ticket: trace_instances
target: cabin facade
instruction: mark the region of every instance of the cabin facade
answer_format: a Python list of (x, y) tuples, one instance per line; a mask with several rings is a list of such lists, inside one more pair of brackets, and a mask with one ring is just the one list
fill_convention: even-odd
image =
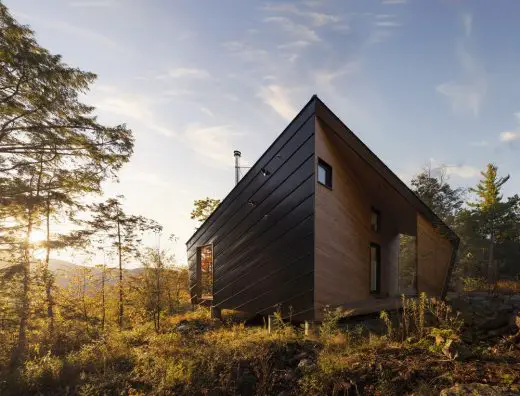
[(444, 297), (460, 240), (428, 207), (345, 126), (319, 98), (314, 96), (309, 102), (187, 242), (190, 290), (192, 304), (210, 303), (215, 310), (227, 309), (241, 311), (251, 315), (268, 315), (281, 308), (283, 315), (297, 321), (321, 321), (325, 306), (341, 306), (360, 314), (398, 308), (400, 294), (415, 295), (424, 291), (431, 296)]

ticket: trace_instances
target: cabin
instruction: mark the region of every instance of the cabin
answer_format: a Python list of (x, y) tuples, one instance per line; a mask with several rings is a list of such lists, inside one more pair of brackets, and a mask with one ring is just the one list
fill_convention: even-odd
[(444, 297), (458, 248), (459, 238), (317, 97), (313, 97), (187, 242), (190, 293), (192, 304), (208, 304), (217, 315), (223, 309), (240, 311), (250, 316), (271, 314), (276, 311), (295, 321), (321, 321), (325, 307), (343, 307), (357, 314), (375, 313), (381, 310), (398, 308), (401, 294), (414, 296), (424, 291), (430, 296)]

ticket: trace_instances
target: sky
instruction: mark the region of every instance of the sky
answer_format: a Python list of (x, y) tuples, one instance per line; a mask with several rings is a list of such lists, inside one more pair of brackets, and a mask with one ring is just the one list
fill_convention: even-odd
[(189, 217), (194, 200), (206, 197), (224, 198), (234, 186), (233, 149), (242, 151), (242, 166), (251, 166), (315, 93), (406, 183), (428, 163), (434, 168), (446, 164), (451, 184), (464, 187), (477, 184), (480, 170), (493, 161), (501, 174), (512, 176), (504, 188), (505, 196), (520, 192), (520, 23), (520, 2), (513, 0), (316, 0), (281, 1), (195, 0), (3, 0), (20, 23), (31, 25), (41, 46), (62, 55), (64, 62), (99, 75), (84, 101), (96, 107), (100, 121), (110, 124), (126, 123), (136, 136), (134, 156), (119, 174), (119, 183), (105, 183), (105, 196), (124, 194), (126, 211), (154, 218), (165, 226), (164, 236), (175, 233), (179, 241), (172, 247), (179, 263), (186, 263), (185, 244), (197, 225)]

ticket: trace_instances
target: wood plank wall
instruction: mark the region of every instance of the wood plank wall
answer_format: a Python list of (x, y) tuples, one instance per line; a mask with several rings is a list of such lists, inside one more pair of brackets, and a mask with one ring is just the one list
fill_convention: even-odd
[(417, 242), (417, 252), (418, 268), (417, 272), (418, 292), (425, 292), (430, 296), (441, 296), (445, 282), (447, 278), (453, 251), (453, 245), (445, 236), (426, 219), (418, 213), (417, 218), (417, 227), (418, 231)]
[(312, 100), (264, 154), (216, 210), (187, 243), (190, 278), (190, 289), (193, 302), (197, 302), (200, 293), (197, 280), (197, 247), (211, 243), (214, 247), (214, 274), (213, 303), (216, 307), (243, 311), (251, 315), (272, 313), (280, 303), (284, 314), (288, 314), (290, 306), (294, 320), (313, 319), (314, 257), (314, 147), (314, 101)]
[(333, 167), (333, 189), (317, 184), (316, 190), (315, 237), (316, 241), (315, 258), (315, 316), (319, 321), (326, 305), (342, 305), (357, 301), (374, 300), (370, 293), (369, 286), (370, 267), (369, 262), (369, 244), (373, 242), (381, 245), (382, 261), (382, 292), (393, 292), (395, 287), (398, 259), (398, 250), (395, 245), (397, 230), (389, 220), (385, 212), (381, 212), (381, 229), (379, 233), (371, 231), (370, 216), (375, 200), (364, 187), (367, 179), (354, 170), (349, 157), (356, 155), (345, 143), (333, 138), (335, 132), (317, 117), (316, 126), (316, 162), (318, 157)]

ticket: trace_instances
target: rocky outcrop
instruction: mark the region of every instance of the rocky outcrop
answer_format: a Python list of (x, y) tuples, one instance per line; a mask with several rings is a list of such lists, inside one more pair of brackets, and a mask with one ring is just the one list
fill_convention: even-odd
[(503, 335), (510, 335), (519, 331), (520, 325), (520, 295), (516, 294), (510, 295), (493, 295), (486, 293), (471, 293), (459, 295), (450, 295), (446, 298), (456, 311), (459, 311), (465, 324), (462, 337), (467, 341), (479, 341)]

